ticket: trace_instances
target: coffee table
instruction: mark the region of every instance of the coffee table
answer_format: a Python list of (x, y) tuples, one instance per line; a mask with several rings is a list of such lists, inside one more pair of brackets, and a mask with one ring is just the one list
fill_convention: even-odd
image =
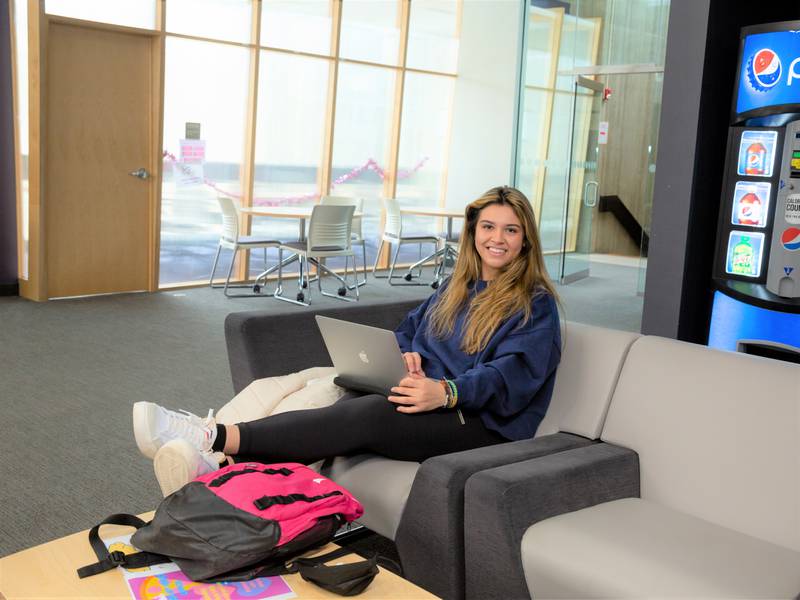
[[(77, 578), (76, 569), (84, 565), (95, 562), (96, 558), (88, 542), (88, 530), (51, 541), (0, 559), (0, 600), (68, 598), (95, 598), (127, 600), (131, 598), (121, 572), (116, 569), (84, 579)], [(380, 573), (359, 598), (370, 599), (428, 599), (436, 597), (385, 569), (380, 569)], [(283, 577), (299, 599), (342, 598), (309, 583), (296, 574)], [(133, 532), (131, 528), (106, 525), (101, 530), (101, 536), (105, 539)], [(361, 559), (356, 555), (348, 555), (338, 560), (342, 562), (353, 562)], [(337, 548), (333, 543), (312, 554), (321, 554)], [(180, 600), (191, 600), (196, 597), (186, 593)], [(141, 515), (145, 521), (152, 517), (152, 513)]]

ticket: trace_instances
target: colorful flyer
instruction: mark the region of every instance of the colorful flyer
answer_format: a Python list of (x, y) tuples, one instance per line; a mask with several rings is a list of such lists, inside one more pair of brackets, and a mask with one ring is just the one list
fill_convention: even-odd
[[(119, 567), (124, 577), (133, 600), (280, 600), (297, 597), (288, 584), (281, 576), (258, 578), (242, 582), (199, 583), (192, 581), (182, 573), (175, 563), (171, 562), (144, 568), (127, 570)], [(128, 554), (138, 551), (130, 544), (131, 534), (106, 540), (105, 543), (110, 551), (118, 550)]]
[(739, 176), (750, 176), (771, 177), (773, 170), (777, 131), (744, 131), (741, 138), (737, 172)]
[(727, 274), (756, 278), (760, 276), (764, 238), (764, 234), (760, 233), (744, 231), (731, 231), (727, 251), (726, 270)]
[(198, 583), (188, 579), (179, 569), (173, 572), (154, 575), (144, 575), (127, 579), (132, 598), (136, 600), (207, 600), (211, 599), (228, 600), (249, 600), (264, 599), (277, 600), (296, 596), (282, 577), (264, 577), (242, 582)]
[(737, 181), (735, 188), (731, 222), (735, 225), (743, 225), (763, 228), (766, 224), (766, 219), (768, 211), (771, 187), (771, 183), (763, 182)]

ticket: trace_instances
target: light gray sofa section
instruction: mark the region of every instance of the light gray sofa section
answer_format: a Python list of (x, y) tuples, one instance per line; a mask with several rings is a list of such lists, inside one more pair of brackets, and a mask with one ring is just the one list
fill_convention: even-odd
[(467, 481), (465, 495), (467, 598), (630, 598), (653, 597), (756, 598), (796, 598), (800, 590), (800, 366), (723, 351), (647, 335), (636, 340), (626, 358), (602, 429), (602, 443), (478, 473)]
[[(464, 484), (474, 474), (483, 470), (596, 444), (624, 358), (637, 335), (570, 323), (563, 330), (564, 346), (550, 409), (534, 439), (431, 458), (421, 464), (392, 460), (373, 455), (338, 457), (324, 467), (324, 472), (353, 492), (365, 506), (365, 514), (360, 521), (369, 528), (395, 541), (407, 578), (443, 598), (463, 598), (465, 594), (464, 541)], [(331, 364), (310, 311), (278, 316), (257, 312), (233, 313), (227, 317), (225, 326), (234, 388), (238, 392), (254, 379), (287, 373), (309, 367)], [(415, 304), (397, 303), (370, 307), (353, 306), (319, 313), (389, 329), (393, 329)]]

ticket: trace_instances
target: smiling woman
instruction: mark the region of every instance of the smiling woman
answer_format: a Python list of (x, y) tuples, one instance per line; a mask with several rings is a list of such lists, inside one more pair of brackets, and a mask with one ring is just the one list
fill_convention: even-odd
[(142, 453), (154, 459), (161, 490), (175, 490), (186, 482), (171, 479), (176, 472), (189, 479), (216, 468), (213, 452), (223, 452), (235, 461), (252, 460), (263, 462), (296, 461), (310, 463), (324, 458), (370, 451), (392, 459), (421, 462), (429, 457), (533, 437), (549, 405), (560, 355), (560, 329), (555, 294), (545, 272), (539, 239), (530, 204), (523, 194), (512, 188), (497, 186), (467, 206), (459, 256), (452, 276), (418, 307), (410, 312), (394, 333), (409, 371), (386, 396), (352, 391), (330, 407), (288, 412), (234, 425), (224, 425), (186, 413), (178, 413), (149, 402), (136, 402), (133, 413), (135, 439)]

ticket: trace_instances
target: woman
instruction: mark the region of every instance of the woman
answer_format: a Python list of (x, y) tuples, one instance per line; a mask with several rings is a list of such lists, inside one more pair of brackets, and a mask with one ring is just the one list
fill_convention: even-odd
[[(161, 453), (155, 468), (160, 481), (171, 471), (199, 475), (218, 466), (210, 453), (220, 451), (236, 460), (312, 462), (328, 457), (369, 451), (399, 460), (420, 461), (438, 455), (532, 437), (548, 408), (560, 352), (560, 332), (555, 291), (546, 274), (539, 238), (530, 204), (522, 193), (511, 187), (495, 187), (467, 206), (459, 255), (452, 276), (418, 308), (410, 312), (395, 332), (409, 372), (388, 395), (350, 393), (329, 408), (289, 412), (238, 425), (216, 425), (210, 415), (204, 420), (188, 413), (177, 413), (144, 401), (134, 405), (134, 430), (138, 447), (149, 457), (171, 439), (184, 439), (182, 449)], [(194, 460), (186, 453), (187, 441), (202, 460)]]

